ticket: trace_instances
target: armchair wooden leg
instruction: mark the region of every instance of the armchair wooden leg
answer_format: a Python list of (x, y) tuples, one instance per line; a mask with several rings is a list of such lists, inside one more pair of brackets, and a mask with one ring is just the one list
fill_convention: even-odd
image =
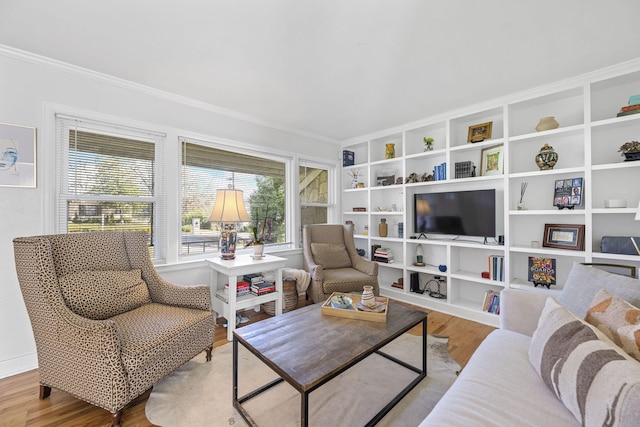
[(211, 361), (212, 357), (212, 354), (213, 344), (206, 349), (206, 360), (207, 362)]
[(121, 420), (123, 413), (123, 409), (121, 409), (121, 410), (114, 413), (111, 413), (111, 418), (112, 422), (111, 423), (111, 427), (120, 427), (121, 425)]
[(45, 399), (49, 397), (51, 393), (51, 387), (49, 387), (44, 385), (40, 385), (39, 398), (41, 400)]

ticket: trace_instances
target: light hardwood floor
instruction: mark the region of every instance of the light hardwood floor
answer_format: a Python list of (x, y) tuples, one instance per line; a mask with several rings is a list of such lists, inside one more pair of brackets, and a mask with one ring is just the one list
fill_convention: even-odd
[[(59, 390), (53, 389), (50, 398), (43, 400), (38, 400), (38, 371), (34, 370), (0, 380), (0, 427), (35, 426), (67, 427), (86, 426), (110, 426), (110, 421), (108, 412), (77, 399)], [(495, 328), (426, 309), (428, 313), (428, 333), (450, 336), (449, 346), (450, 354), (463, 368), (481, 341)], [(145, 417), (145, 407), (150, 391), (148, 391), (135, 400), (125, 409), (122, 421), (124, 427), (134, 427), (153, 426)], [(226, 330), (220, 322), (216, 331), (215, 347), (226, 344)], [(266, 318), (266, 314), (251, 310), (241, 313), (253, 322)], [(300, 305), (307, 304), (301, 298)], [(416, 334), (422, 331), (414, 330)]]

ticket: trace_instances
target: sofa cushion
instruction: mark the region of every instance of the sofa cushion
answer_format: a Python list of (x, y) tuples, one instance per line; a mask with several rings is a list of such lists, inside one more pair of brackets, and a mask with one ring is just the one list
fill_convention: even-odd
[(640, 362), (640, 309), (632, 305), (620, 298), (612, 295), (607, 291), (603, 289), (597, 293), (587, 313), (585, 320), (600, 330), (610, 339), (627, 353)]
[(315, 263), (322, 266), (325, 269), (330, 269), (351, 267), (351, 260), (345, 246), (342, 244), (316, 243), (311, 243), (311, 249)]
[[(486, 427), (507, 426), (530, 427), (550, 426), (579, 427), (580, 425), (573, 416), (546, 386), (529, 362), (528, 353), (531, 337), (512, 331), (499, 329), (490, 333), (480, 345), (451, 387), (420, 425), (422, 427), (470, 427)], [(433, 381), (433, 377), (428, 376), (426, 380)]]
[(598, 331), (575, 316), (552, 298), (548, 298), (539, 320), (538, 327), (532, 336), (528, 359), (547, 385), (583, 426), (635, 426), (640, 416), (640, 363), (630, 358), (620, 349), (611, 343)]
[(606, 271), (576, 263), (571, 270), (561, 293), (558, 297), (558, 301), (574, 313), (580, 318), (584, 318), (593, 298), (600, 289), (604, 289), (636, 306), (640, 306), (640, 280), (607, 272)]
[(150, 296), (146, 283), (142, 280), (140, 268), (126, 271), (83, 271), (62, 276), (58, 280), (63, 297), (70, 309), (80, 316), (95, 320), (102, 320), (135, 309), (146, 303), (150, 302)]

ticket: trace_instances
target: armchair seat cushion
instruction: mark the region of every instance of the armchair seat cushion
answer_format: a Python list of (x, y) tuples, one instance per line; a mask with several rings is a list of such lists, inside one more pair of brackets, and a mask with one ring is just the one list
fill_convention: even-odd
[(130, 375), (154, 365), (172, 355), (180, 355), (182, 350), (193, 347), (193, 343), (204, 337), (208, 336), (213, 326), (211, 312), (195, 309), (153, 303), (149, 303), (128, 312), (110, 318), (116, 323), (121, 345), (121, 357), (126, 372)]
[(377, 284), (377, 277), (368, 275), (352, 268), (339, 268), (335, 269), (328, 269), (324, 270), (324, 280), (322, 285), (324, 294), (330, 294), (334, 292), (350, 292), (356, 289), (361, 290), (363, 285), (372, 285), (375, 281)]

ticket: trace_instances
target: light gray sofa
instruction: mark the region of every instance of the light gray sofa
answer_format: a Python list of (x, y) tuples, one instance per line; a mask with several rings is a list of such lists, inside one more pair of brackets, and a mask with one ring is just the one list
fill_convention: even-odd
[[(546, 293), (512, 289), (506, 289), (501, 292), (500, 328), (489, 334), (473, 355), (453, 385), (419, 426), (448, 426), (578, 426), (582, 425), (549, 388), (530, 362), (529, 348), (548, 297)], [(600, 289), (604, 289), (640, 308), (640, 280), (616, 275), (582, 265), (575, 264), (565, 285), (557, 300), (580, 318), (584, 318), (594, 296)], [(624, 419), (622, 425), (640, 425), (636, 415), (635, 419)], [(640, 369), (640, 363), (632, 359), (629, 363), (637, 363)]]

